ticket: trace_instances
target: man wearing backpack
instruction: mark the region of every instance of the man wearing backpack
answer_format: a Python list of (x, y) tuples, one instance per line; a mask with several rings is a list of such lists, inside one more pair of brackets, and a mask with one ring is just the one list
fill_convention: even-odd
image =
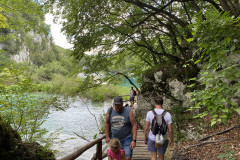
[(130, 103), (131, 103), (130, 107), (133, 107), (134, 101), (136, 95), (136, 91), (132, 88), (134, 87), (131, 87), (130, 94)]
[[(154, 98), (155, 106), (154, 111), (152, 110), (148, 112), (146, 117), (145, 132), (145, 144), (147, 144), (148, 151), (152, 152), (151, 153), (151, 160), (156, 160), (157, 158), (157, 153), (158, 153), (160, 160), (164, 160), (164, 155), (168, 146), (168, 135), (167, 133), (163, 135), (162, 134), (163, 139), (163, 143), (160, 148), (157, 148), (155, 145), (156, 140), (156, 136), (154, 132), (157, 130), (158, 134), (163, 133), (165, 133), (163, 131), (167, 129), (169, 134), (170, 140), (170, 144), (169, 142), (170, 147), (173, 147), (174, 145), (173, 138), (172, 121), (171, 114), (168, 112), (164, 111), (162, 106), (163, 102), (163, 98), (158, 96)], [(157, 127), (159, 128), (158, 131), (153, 124), (154, 123), (157, 121), (159, 122), (160, 121), (154, 118), (160, 117), (164, 118), (161, 121), (162, 124)], [(167, 126), (164, 130), (164, 123)], [(151, 125), (151, 130), (150, 128)]]
[(123, 100), (120, 96), (116, 96), (118, 97), (115, 97), (113, 103), (113, 107), (110, 107), (106, 113), (105, 124), (106, 142), (108, 143), (110, 140), (110, 138), (116, 138), (120, 140), (122, 147), (122, 148), (125, 152), (125, 154), (126, 160), (131, 160), (133, 149), (134, 149), (136, 145), (137, 131), (137, 127), (136, 120), (134, 116), (133, 112), (130, 108), (126, 107), (123, 106)]

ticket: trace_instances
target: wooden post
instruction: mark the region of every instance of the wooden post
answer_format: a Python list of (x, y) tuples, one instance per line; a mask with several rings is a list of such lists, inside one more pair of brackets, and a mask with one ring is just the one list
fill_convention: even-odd
[(74, 160), (87, 150), (96, 144), (98, 144), (100, 141), (102, 145), (102, 140), (107, 136), (105, 135), (103, 136), (102, 137), (97, 139), (81, 148), (80, 149), (65, 157), (60, 160)]
[(100, 141), (97, 143), (96, 152), (96, 159), (98, 160), (102, 160), (102, 141)]

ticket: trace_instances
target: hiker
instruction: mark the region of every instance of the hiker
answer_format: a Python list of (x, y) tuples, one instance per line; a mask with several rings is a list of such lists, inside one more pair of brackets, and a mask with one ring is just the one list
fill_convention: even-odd
[(130, 103), (131, 103), (130, 107), (132, 107), (134, 103), (134, 99), (136, 95), (136, 91), (132, 88), (134, 87), (131, 87), (130, 94)]
[(140, 91), (137, 89), (136, 90), (136, 102), (138, 105)]
[(116, 138), (120, 140), (123, 149), (125, 153), (126, 160), (131, 160), (133, 149), (135, 148), (136, 144), (137, 130), (137, 126), (135, 118), (132, 110), (129, 108), (123, 106), (123, 99), (119, 96), (114, 98), (114, 107), (110, 107), (106, 113), (105, 124), (106, 142), (108, 143), (112, 138)]
[(121, 144), (119, 140), (115, 138), (113, 139), (109, 142), (109, 147), (111, 148), (107, 150), (108, 158), (108, 160), (125, 160), (125, 154), (124, 150), (121, 149)]
[[(151, 153), (151, 160), (156, 160), (157, 158), (157, 152), (160, 159), (160, 160), (164, 160), (164, 155), (168, 146), (168, 134), (162, 135), (162, 144), (157, 149), (158, 145), (154, 142), (158, 141), (159, 135), (155, 136), (153, 132), (152, 131), (152, 127), (150, 130), (150, 126), (154, 127), (152, 125), (152, 124), (154, 117), (155, 114), (154, 114), (153, 110), (152, 110), (148, 112), (146, 118), (145, 131), (144, 136), (145, 134), (145, 144), (147, 144), (147, 148)], [(164, 111), (162, 105), (163, 105), (163, 101), (162, 97), (157, 96), (154, 100), (155, 104), (155, 108), (154, 110), (157, 115), (162, 115), (166, 123), (166, 128), (168, 131), (170, 139), (170, 144), (169, 144), (171, 148), (174, 146), (173, 137), (172, 121), (171, 114), (168, 112)]]

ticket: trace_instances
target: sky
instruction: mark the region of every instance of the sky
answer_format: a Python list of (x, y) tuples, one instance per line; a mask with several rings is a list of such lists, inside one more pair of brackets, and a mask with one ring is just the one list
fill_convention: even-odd
[(49, 14), (46, 14), (45, 17), (45, 23), (51, 26), (51, 32), (53, 39), (54, 43), (59, 46), (66, 49), (70, 49), (74, 46), (73, 45), (67, 42), (66, 36), (62, 33), (61, 32), (62, 25), (58, 23), (59, 24), (53, 23), (53, 15)]

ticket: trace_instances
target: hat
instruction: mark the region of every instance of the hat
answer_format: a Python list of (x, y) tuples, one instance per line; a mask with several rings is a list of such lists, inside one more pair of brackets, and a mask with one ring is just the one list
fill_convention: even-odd
[(117, 104), (122, 104), (123, 102), (123, 101), (122, 97), (118, 96), (114, 98), (114, 102), (112, 103)]

